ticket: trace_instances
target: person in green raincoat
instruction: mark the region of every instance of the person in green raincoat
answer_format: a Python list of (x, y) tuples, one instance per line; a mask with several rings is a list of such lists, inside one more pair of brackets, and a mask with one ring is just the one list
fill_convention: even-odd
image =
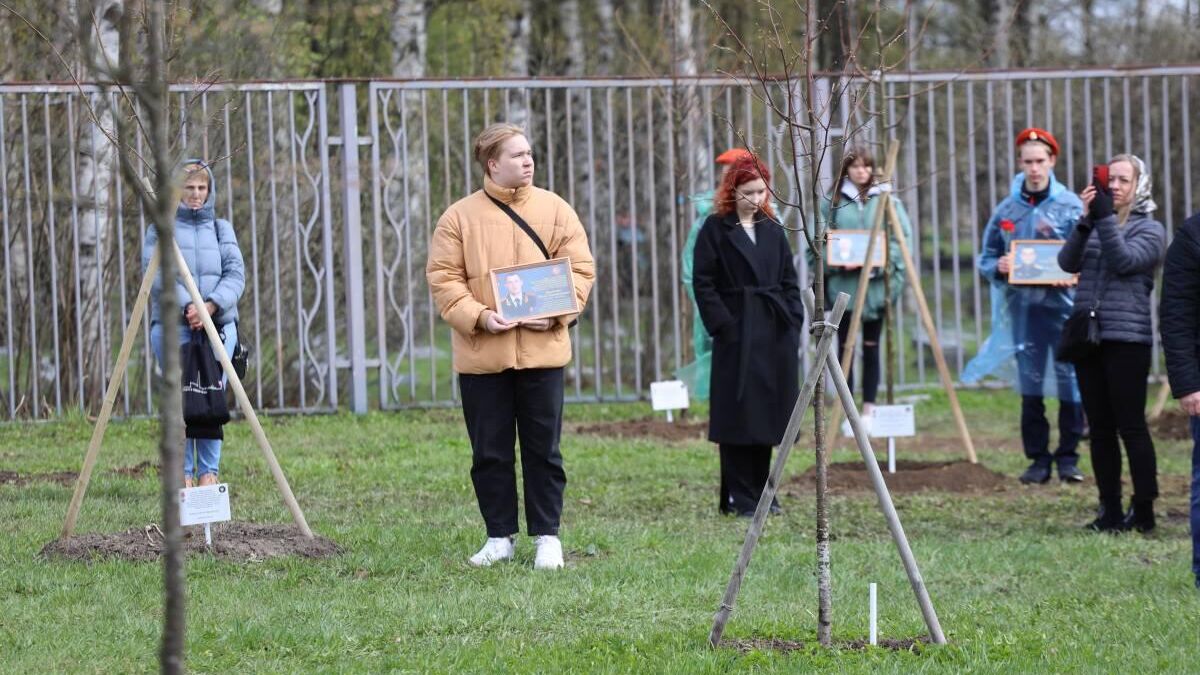
[[(891, 192), (891, 184), (878, 182), (874, 173), (875, 161), (868, 150), (853, 147), (844, 155), (834, 189), (821, 207), (823, 219), (830, 231), (843, 230), (872, 230), (883, 193)], [(871, 271), (863, 309), (860, 338), (856, 341), (862, 346), (862, 416), (865, 423), (870, 424), (879, 386), (881, 369), (879, 344), (884, 323), (886, 302), (885, 297), (884, 268), (878, 267)], [(827, 264), (825, 271), (826, 306), (830, 307), (839, 293), (844, 292), (856, 298), (862, 266), (831, 266)], [(890, 235), (891, 229), (886, 217), (881, 226), (888, 236), (887, 267), (890, 272), (892, 305), (896, 305), (905, 286), (905, 267), (898, 242)], [(911, 225), (904, 206), (893, 193), (891, 198), (906, 240), (911, 242)], [(848, 338), (852, 313), (849, 308), (839, 325), (838, 342), (839, 358)], [(854, 378), (851, 372), (847, 382), (853, 387)], [(808, 253), (810, 264), (813, 259), (811, 249)]]
[[(692, 323), (693, 361), (679, 370), (677, 376), (687, 383), (691, 398), (706, 401), (709, 397), (709, 376), (711, 365), (712, 337), (708, 334), (700, 320), (693, 287), (694, 251), (698, 235), (706, 219), (713, 211), (715, 189), (710, 189), (692, 195), (689, 200), (694, 204), (696, 216), (687, 236), (682, 253), (682, 281), (692, 304)], [(715, 163), (723, 167), (718, 182), (724, 177), (724, 172), (734, 163), (755, 156), (746, 148), (732, 148), (716, 156)]]

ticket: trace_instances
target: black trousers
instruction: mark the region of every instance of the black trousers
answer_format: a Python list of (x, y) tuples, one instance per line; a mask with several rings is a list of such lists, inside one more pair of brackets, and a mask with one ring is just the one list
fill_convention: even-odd
[(769, 475), (772, 447), (763, 445), (745, 445), (719, 444), (720, 464), (720, 486), (719, 509), (722, 513), (730, 513), (740, 515), (752, 515), (755, 511)]
[(509, 370), (493, 374), (460, 374), (459, 379), (465, 420), (473, 451), (471, 475), (479, 506), (489, 537), (504, 537), (518, 533), (518, 502), (515, 469), (515, 446), (519, 437), (527, 530), (530, 535), (557, 535), (562, 511), (564, 489), (567, 481), (559, 448), (563, 412), (564, 373), (562, 368)]
[[(883, 327), (883, 318), (870, 321), (863, 320), (861, 326), (861, 335), (856, 341), (862, 347), (862, 362), (863, 370), (862, 377), (863, 403), (872, 403), (876, 401), (881, 372), (880, 357), (880, 339)], [(838, 329), (838, 357), (840, 358), (849, 337), (851, 314), (844, 314)], [(853, 369), (848, 372), (847, 383), (853, 392)]]
[(1096, 356), (1075, 365), (1083, 403), (1091, 428), (1091, 458), (1101, 502), (1106, 503), (1119, 510), (1122, 490), (1120, 481), (1122, 460), (1118, 436), (1124, 443), (1136, 501), (1151, 501), (1158, 496), (1155, 449), (1145, 418), (1147, 391), (1146, 382), (1151, 363), (1151, 347), (1147, 345), (1103, 341)]

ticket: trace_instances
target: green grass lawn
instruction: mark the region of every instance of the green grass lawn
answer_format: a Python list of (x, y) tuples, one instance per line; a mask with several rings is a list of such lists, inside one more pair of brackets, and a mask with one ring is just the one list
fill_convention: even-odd
[[(1169, 511), (1185, 513), (1189, 444), (1158, 441), (1164, 496), (1156, 535), (1111, 537), (1085, 533), (1095, 495), (1093, 486), (1012, 487), (983, 497), (933, 493), (896, 496), (899, 509), (950, 644), (913, 653), (867, 650), (745, 651), (707, 648), (706, 636), (748, 523), (715, 514), (717, 457), (705, 442), (670, 444), (565, 433), (563, 448), (569, 477), (562, 533), (569, 565), (559, 574), (532, 571), (532, 542), (521, 537), (516, 562), (475, 570), (464, 561), (484, 540), (469, 478), (470, 450), (456, 409), (348, 416), (268, 418), (265, 426), (313, 529), (343, 545), (346, 554), (319, 562), (292, 558), (240, 564), (193, 556), (188, 563), (188, 667), (197, 672), (696, 672), (833, 670), (853, 672), (1189, 672), (1200, 668), (1200, 595), (1192, 585), (1186, 518), (1163, 516)], [(51, 482), (0, 486), (0, 670), (7, 672), (138, 672), (155, 670), (161, 615), (161, 566), (104, 560), (90, 564), (41, 561), (37, 552), (59, 532), (71, 490)], [(866, 639), (868, 581), (879, 583), (881, 637), (920, 637), (925, 628), (872, 495), (837, 496), (831, 503), (836, 640)], [(725, 638), (774, 638), (816, 643), (812, 496), (793, 492), (781, 498), (787, 514), (770, 519)], [(117, 531), (158, 521), (156, 476), (125, 477), (110, 470), (154, 459), (154, 422), (114, 422), (80, 519), (79, 531)], [(77, 417), (59, 422), (0, 426), (0, 469), (28, 473), (77, 470), (91, 429)], [(246, 424), (230, 426), (222, 468), (232, 490), (235, 519), (285, 523), (288, 518)], [(988, 467), (1015, 477), (1024, 466), (1017, 428), (1018, 400), (1010, 392), (962, 394), (981, 459)], [(917, 405), (922, 439), (901, 441), (902, 459), (951, 459), (961, 457), (943, 394)], [(648, 405), (569, 405), (566, 425), (648, 416)], [(812, 452), (801, 444), (789, 465), (789, 477), (810, 467)], [(834, 461), (858, 458), (843, 445)]]

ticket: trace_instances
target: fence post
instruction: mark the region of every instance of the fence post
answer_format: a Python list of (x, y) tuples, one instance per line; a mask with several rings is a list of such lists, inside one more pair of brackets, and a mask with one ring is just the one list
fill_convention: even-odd
[(357, 129), (356, 87), (353, 83), (339, 84), (339, 103), (340, 139), (342, 147), (342, 197), (344, 220), (344, 278), (346, 293), (346, 315), (348, 323), (349, 356), (351, 373), (350, 396), (350, 410), (356, 414), (366, 414), (368, 405), (366, 366), (364, 279), (361, 221), (361, 188), (358, 147), (360, 142)]

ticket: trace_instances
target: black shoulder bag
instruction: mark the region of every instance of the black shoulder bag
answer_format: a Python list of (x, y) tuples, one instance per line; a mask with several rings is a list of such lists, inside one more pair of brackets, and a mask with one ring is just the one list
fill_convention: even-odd
[(1101, 339), (1098, 310), (1103, 293), (1107, 287), (1108, 276), (1102, 272), (1102, 278), (1090, 308), (1086, 309), (1076, 309), (1064, 322), (1059, 341), (1055, 351), (1055, 358), (1061, 362), (1077, 364), (1090, 358), (1098, 351)]
[[(512, 219), (515, 224), (525, 233), (529, 236), (547, 260), (551, 259), (551, 255), (542, 240), (527, 222), (521, 217), (508, 205), (489, 194), (485, 193), (492, 202)], [(567, 328), (572, 328), (579, 322), (576, 320), (572, 320)]]

